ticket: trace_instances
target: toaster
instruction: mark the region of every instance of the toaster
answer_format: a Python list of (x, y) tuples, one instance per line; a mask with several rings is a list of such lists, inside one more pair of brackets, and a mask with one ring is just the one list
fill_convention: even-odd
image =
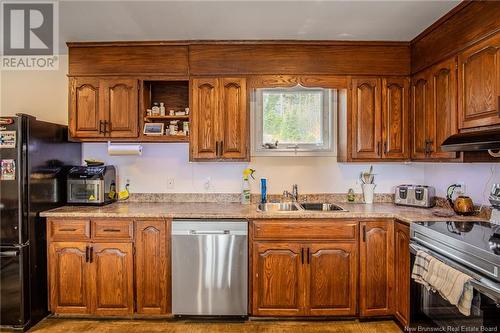
[(431, 186), (419, 185), (398, 185), (395, 190), (395, 204), (399, 205), (408, 206), (429, 208), (435, 206), (435, 188)]
[(70, 204), (93, 205), (104, 205), (116, 201), (116, 171), (114, 166), (109, 165), (105, 166), (85, 166), (73, 167), (69, 172), (67, 176), (67, 202)]

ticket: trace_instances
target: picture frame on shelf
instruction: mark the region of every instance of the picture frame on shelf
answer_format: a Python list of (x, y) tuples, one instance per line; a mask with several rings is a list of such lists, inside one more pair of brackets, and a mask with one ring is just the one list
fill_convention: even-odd
[(164, 133), (164, 124), (162, 123), (145, 123), (144, 126), (143, 134), (149, 136), (162, 136)]

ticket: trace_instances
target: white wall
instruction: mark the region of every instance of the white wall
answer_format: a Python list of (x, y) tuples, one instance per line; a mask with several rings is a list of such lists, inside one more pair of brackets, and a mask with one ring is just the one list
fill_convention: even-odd
[(472, 198), (475, 203), (480, 204), (489, 204), (488, 198), (489, 192), (493, 183), (500, 183), (500, 175), (498, 171), (500, 170), (499, 163), (488, 163), (460, 164), (454, 163), (450, 164), (444, 163), (433, 164), (425, 164), (424, 169), (425, 184), (435, 186), (438, 197), (445, 197), (448, 186), (455, 183), (464, 183), (466, 194)]
[[(142, 157), (128, 156), (107, 156), (107, 144), (97, 143), (86, 143), (83, 152), (84, 157), (104, 160), (108, 163), (117, 165), (119, 169), (119, 176), (121, 185), (128, 178), (131, 182), (131, 190), (135, 192), (182, 192), (186, 193), (199, 192), (238, 193), (241, 189), (242, 172), (247, 166), (257, 170), (255, 176), (256, 180), (252, 182), (252, 192), (259, 193), (260, 177), (268, 178), (268, 193), (281, 193), (286, 189), (291, 189), (292, 183), (297, 183), (301, 193), (346, 193), (350, 187), (354, 188), (358, 193), (361, 189), (357, 182), (360, 172), (368, 169), (370, 165), (360, 164), (345, 164), (337, 163), (335, 157), (258, 157), (252, 158), (252, 163), (219, 163), (215, 162), (193, 163), (188, 162), (188, 144), (144, 144), (144, 151)], [(403, 183), (422, 183), (424, 179), (424, 170), (423, 165), (411, 164), (375, 164), (374, 169), (376, 173), (377, 192), (383, 193), (392, 192), (395, 185)], [(168, 188), (167, 183), (169, 178), (174, 179), (175, 188)], [(206, 188), (207, 179), (210, 179), (210, 188)]]
[(25, 113), (33, 115), (42, 120), (54, 122), (62, 124), (67, 124), (68, 120), (68, 114), (67, 110), (68, 100), (68, 81), (66, 75), (68, 71), (68, 55), (59, 55), (59, 69), (54, 71), (50, 70), (44, 71), (33, 71), (29, 70), (19, 71), (1, 71), (1, 90), (0, 115), (13, 115), (17, 113)]
[[(242, 170), (247, 167), (247, 163), (189, 163), (187, 144), (145, 144), (144, 154), (141, 158), (131, 157), (109, 157), (106, 153), (106, 144), (89, 144), (83, 145), (83, 154), (85, 158), (98, 158), (118, 166), (121, 183), (128, 177), (131, 181), (131, 191), (138, 192), (240, 192)], [(249, 166), (257, 170), (256, 179), (251, 186), (254, 193), (259, 191), (258, 177), (267, 177), (269, 181), (269, 193), (280, 193), (294, 183), (299, 184), (300, 193), (345, 192), (352, 186), (358, 193), (360, 190), (357, 180), (360, 171), (367, 169), (368, 165), (337, 163), (333, 157), (271, 158), (253, 158)], [(32, 114), (44, 120), (67, 124), (67, 56), (61, 55), (58, 71), (14, 71), (0, 72), (0, 115), (12, 115), (19, 112)], [(377, 192), (391, 192), (394, 186), (403, 183), (424, 183), (435, 186), (439, 195), (444, 196), (447, 186), (452, 183), (462, 181), (466, 183), (467, 191), (476, 202), (487, 202), (487, 196), (483, 195), (484, 189), (488, 189), (491, 182), (500, 182), (499, 175), (495, 173), (490, 180), (491, 168), (496, 164), (422, 164), (418, 163), (404, 164), (393, 164), (375, 164)], [(167, 178), (174, 178), (174, 188), (167, 188)], [(205, 186), (207, 178), (211, 179), (208, 191)]]

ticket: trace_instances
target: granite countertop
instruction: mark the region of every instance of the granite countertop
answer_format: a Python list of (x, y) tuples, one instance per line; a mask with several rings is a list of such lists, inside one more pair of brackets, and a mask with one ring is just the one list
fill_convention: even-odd
[(437, 217), (432, 214), (433, 209), (418, 208), (397, 206), (392, 203), (375, 203), (370, 205), (357, 203), (338, 203), (348, 212), (340, 211), (323, 212), (313, 211), (278, 212), (258, 212), (255, 204), (247, 205), (236, 203), (197, 203), (125, 202), (98, 207), (94, 206), (65, 206), (40, 213), (42, 217), (63, 218), (151, 218), (244, 218), (248, 219), (267, 218), (342, 218), (346, 219), (353, 218), (394, 218), (406, 222), (431, 221), (487, 221), (486, 217), (465, 217), (456, 215), (451, 217)]

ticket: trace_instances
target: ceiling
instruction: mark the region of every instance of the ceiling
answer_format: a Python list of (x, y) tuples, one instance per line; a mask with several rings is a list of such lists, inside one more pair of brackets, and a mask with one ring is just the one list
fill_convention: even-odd
[(158, 1), (83, 1), (65, 0), (59, 2), (60, 34), (61, 53), (66, 53), (65, 41), (165, 40), (188, 40), (209, 39), (226, 40), (245, 39), (249, 40), (272, 39), (329, 40), (376, 40), (409, 41), (459, 3), (459, 1), (313, 1)]

